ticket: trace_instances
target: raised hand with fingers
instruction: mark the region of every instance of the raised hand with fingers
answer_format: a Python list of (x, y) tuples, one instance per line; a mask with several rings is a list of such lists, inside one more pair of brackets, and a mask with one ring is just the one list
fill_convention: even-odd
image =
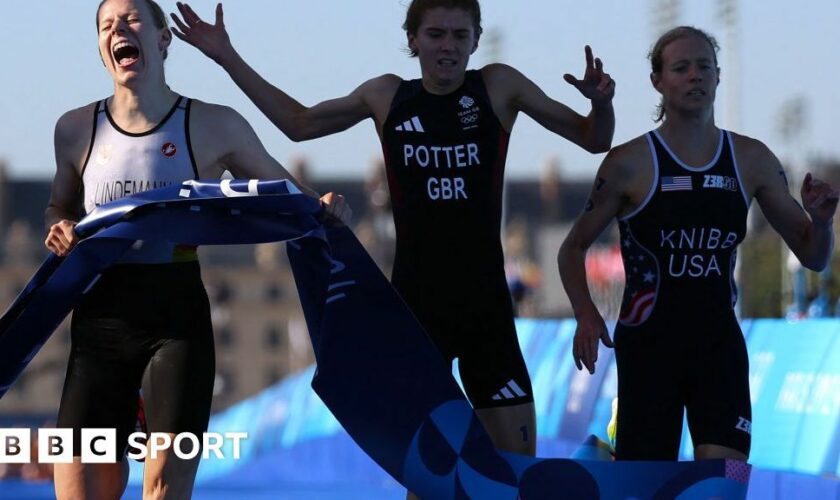
[(815, 224), (822, 225), (830, 224), (837, 209), (840, 193), (829, 184), (821, 180), (814, 178), (811, 173), (807, 173), (803, 181), (801, 192), (801, 197), (804, 208)]
[(176, 5), (183, 19), (182, 21), (175, 13), (169, 14), (178, 28), (172, 28), (172, 32), (180, 39), (198, 49), (208, 57), (221, 64), (223, 59), (234, 52), (229, 36), (225, 28), (223, 8), (221, 3), (217, 4), (215, 14), (215, 21), (213, 25), (202, 20), (188, 4), (177, 2)]
[(599, 340), (607, 347), (613, 348), (613, 343), (609, 336), (608, 330), (604, 321), (600, 314), (596, 312), (580, 315), (577, 319), (577, 325), (573, 343), (572, 356), (579, 371), (584, 365), (591, 375), (595, 373), (595, 364), (598, 358), (598, 344)]
[(594, 58), (590, 45), (585, 45), (586, 68), (583, 78), (579, 80), (572, 75), (568, 73), (564, 75), (565, 81), (577, 88), (583, 95), (595, 103), (607, 103), (611, 101), (615, 93), (615, 81), (611, 78), (609, 74), (603, 71), (603, 64), (600, 58)]

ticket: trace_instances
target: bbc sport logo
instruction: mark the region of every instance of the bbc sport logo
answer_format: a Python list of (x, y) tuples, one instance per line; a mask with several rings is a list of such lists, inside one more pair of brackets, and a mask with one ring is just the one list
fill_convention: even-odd
[[(173, 437), (166, 433), (155, 432), (149, 433), (135, 432), (129, 435), (126, 456), (133, 459), (157, 458), (161, 452), (171, 449), (178, 458), (187, 460), (197, 457), (200, 452), (202, 459), (209, 459), (212, 453), (215, 458), (239, 460), (241, 452), (241, 441), (248, 438), (247, 432), (228, 432), (222, 433), (206, 432), (199, 436), (192, 433), (179, 433)], [(100, 428), (81, 429), (81, 463), (117, 463), (116, 429)], [(73, 459), (73, 429), (49, 428), (37, 429), (38, 463), (71, 463)], [(29, 463), (33, 461), (31, 454), (32, 436), (31, 429), (23, 428), (0, 428), (0, 463)]]

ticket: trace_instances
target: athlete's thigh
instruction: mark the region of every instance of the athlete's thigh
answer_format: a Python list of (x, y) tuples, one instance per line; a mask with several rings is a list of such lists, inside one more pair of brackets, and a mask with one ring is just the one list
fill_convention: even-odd
[(200, 433), (206, 430), (209, 417), (215, 373), (215, 357), (209, 301), (200, 279), (198, 265), (176, 266), (169, 277), (168, 306), (164, 314), (166, 321), (156, 335), (157, 339), (143, 377), (143, 390), (148, 432), (187, 432)]
[(485, 317), (476, 319), (474, 324), (463, 327), (459, 333), (458, 366), (466, 394), (476, 409), (496, 408), (523, 405), (534, 401), (530, 377), (519, 344), (512, 314), (494, 314), (489, 308)]
[(143, 379), (143, 392), (148, 430), (150, 432), (168, 432), (177, 433), (184, 432), (201, 433), (206, 430), (209, 419), (215, 373), (215, 361), (211, 331), (201, 338), (166, 340), (156, 351), (150, 360)]
[(84, 311), (77, 310), (71, 325), (72, 346), (58, 414), (57, 428), (72, 428), (74, 432), (74, 456), (81, 456), (81, 428), (117, 429), (117, 458), (121, 459), (129, 435), (133, 430), (137, 412), (137, 395), (141, 383), (142, 371), (145, 361), (142, 357), (142, 342), (129, 324), (113, 318), (91, 318), (86, 316)]
[(616, 434), (616, 458), (622, 460), (677, 460), (683, 424), (684, 391), (683, 386), (684, 374), (675, 360), (678, 354), (669, 352), (662, 344), (653, 340), (653, 333), (637, 328), (625, 330), (619, 326), (616, 330), (616, 345), (615, 349), (618, 378), (618, 412)]
[(699, 358), (690, 388), (687, 406), (689, 428), (694, 445), (717, 445), (736, 450), (748, 457), (751, 444), (751, 405), (749, 383), (748, 356), (743, 336), (736, 325), (725, 332), (719, 340), (708, 347)]

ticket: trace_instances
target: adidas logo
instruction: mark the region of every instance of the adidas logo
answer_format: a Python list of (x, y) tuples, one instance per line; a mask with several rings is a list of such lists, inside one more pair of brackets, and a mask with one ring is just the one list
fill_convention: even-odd
[(513, 399), (526, 396), (526, 394), (516, 383), (512, 378), (506, 385), (502, 387), (498, 393), (492, 396), (492, 400)]
[(410, 120), (406, 121), (401, 125), (399, 125), (394, 129), (397, 131), (415, 132), (424, 133), (425, 131), (418, 117), (414, 115)]

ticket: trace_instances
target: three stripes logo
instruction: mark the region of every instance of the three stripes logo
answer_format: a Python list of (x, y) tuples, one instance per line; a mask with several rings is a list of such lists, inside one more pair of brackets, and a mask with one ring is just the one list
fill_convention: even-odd
[(524, 397), (527, 395), (518, 385), (513, 379), (511, 379), (501, 388), (499, 392), (492, 396), (492, 400), (497, 401), (505, 399), (514, 399)]
[(396, 126), (395, 130), (403, 132), (413, 132), (424, 133), (425, 131), (418, 117), (414, 116), (409, 120), (405, 121), (403, 124)]

